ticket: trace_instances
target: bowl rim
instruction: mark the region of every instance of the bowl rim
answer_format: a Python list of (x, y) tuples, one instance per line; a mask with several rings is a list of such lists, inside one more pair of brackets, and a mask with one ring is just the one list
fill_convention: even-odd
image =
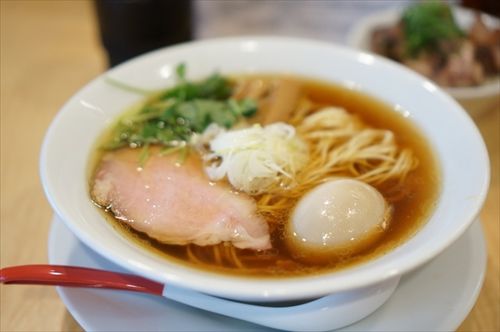
[[(103, 73), (83, 87), (64, 104), (51, 123), (43, 141), (40, 158), (40, 175), (45, 194), (53, 209), (75, 235), (85, 244), (109, 260), (129, 270), (151, 279), (180, 287), (188, 287), (194, 290), (229, 298), (239, 297), (244, 299), (265, 300), (282, 300), (321, 296), (325, 294), (325, 289), (329, 292), (346, 291), (369, 286), (404, 274), (427, 262), (440, 253), (461, 236), (478, 215), (487, 195), (490, 174), (488, 154), (480, 133), (471, 119), (457, 102), (437, 88), (438, 95), (453, 107), (457, 116), (466, 122), (481, 150), (483, 171), (482, 189), (468, 215), (462, 217), (467, 220), (445, 240), (426, 249), (425, 254), (420, 254), (412, 260), (401, 265), (397, 268), (385, 269), (384, 266), (372, 269), (375, 274), (369, 277), (342, 278), (347, 282), (342, 285), (332, 284), (332, 279), (338, 278), (339, 272), (303, 277), (268, 279), (260, 279), (218, 274), (215, 281), (213, 273), (201, 271), (192, 267), (181, 273), (174, 271), (163, 272), (153, 271), (110, 250), (105, 244), (95, 241), (90, 235), (83, 232), (71, 221), (71, 217), (63, 207), (59, 206), (49, 178), (49, 170), (45, 166), (49, 157), (49, 145), (64, 113), (70, 112), (70, 106), (94, 85), (105, 78), (105, 76), (126, 66), (131, 66), (163, 52), (215, 44), (239, 44), (250, 41), (275, 45), (281, 43), (295, 44), (301, 47), (311, 47), (324, 48), (357, 56), (369, 54), (364, 52), (344, 46), (322, 41), (302, 38), (275, 36), (245, 36), (208, 39), (184, 43), (150, 52), (128, 61)], [(400, 72), (410, 78), (426, 82), (425, 78), (405, 67), (377, 55), (371, 55), (374, 60), (384, 66)], [(207, 285), (207, 278), (210, 278), (210, 285)]]

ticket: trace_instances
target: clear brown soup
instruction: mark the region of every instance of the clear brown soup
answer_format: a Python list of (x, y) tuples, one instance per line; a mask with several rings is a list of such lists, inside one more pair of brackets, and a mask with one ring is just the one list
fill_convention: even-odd
[[(208, 272), (257, 277), (286, 277), (325, 273), (345, 268), (373, 259), (386, 253), (410, 238), (424, 225), (433, 210), (439, 194), (440, 174), (437, 162), (430, 146), (425, 138), (415, 125), (389, 105), (366, 94), (334, 84), (313, 80), (294, 77), (303, 84), (305, 93), (315, 102), (342, 107), (352, 113), (359, 115), (364, 122), (372, 127), (391, 130), (395, 135), (399, 146), (411, 149), (419, 160), (419, 166), (409, 174), (402, 188), (405, 196), (394, 204), (394, 214), (389, 228), (382, 238), (366, 249), (354, 255), (340, 259), (336, 258), (326, 263), (306, 262), (294, 259), (288, 250), (282, 235), (280, 227), (271, 234), (273, 247), (272, 252), (258, 253), (248, 250), (234, 249), (237, 255), (245, 258), (245, 267), (237, 267), (229, 263), (220, 265), (210, 263), (212, 252), (209, 248), (191, 246), (201, 258), (206, 255), (206, 262), (194, 262), (188, 259), (188, 254), (185, 246), (171, 245), (160, 243), (133, 229), (116, 219), (109, 213), (105, 213), (106, 217), (116, 230), (142, 248), (173, 262), (196, 269), (201, 269)], [(384, 195), (384, 188), (378, 187), (379, 191)], [(98, 155), (93, 160), (99, 160)], [(284, 219), (289, 218), (285, 214)]]

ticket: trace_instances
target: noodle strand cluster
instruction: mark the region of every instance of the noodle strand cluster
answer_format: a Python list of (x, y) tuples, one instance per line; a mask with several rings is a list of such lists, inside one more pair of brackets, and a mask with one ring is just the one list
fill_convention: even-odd
[[(309, 146), (310, 161), (297, 176), (297, 185), (277, 195), (264, 194), (257, 199), (258, 209), (271, 220), (282, 220), (286, 213), (304, 193), (323, 182), (340, 177), (354, 178), (376, 186), (392, 186), (396, 190), (405, 179), (408, 173), (417, 166), (418, 162), (410, 149), (401, 149), (397, 144), (393, 133), (388, 130), (376, 129), (368, 127), (355, 116), (350, 114), (342, 108), (328, 107), (316, 111), (310, 110), (293, 116), (292, 122), (295, 126), (298, 134)], [(396, 196), (388, 198), (396, 200)]]

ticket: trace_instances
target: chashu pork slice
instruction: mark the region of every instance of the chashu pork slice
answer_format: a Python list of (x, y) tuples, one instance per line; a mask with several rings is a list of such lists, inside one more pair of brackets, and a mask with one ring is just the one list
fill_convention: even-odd
[(91, 186), (91, 194), (96, 203), (111, 210), (117, 218), (128, 224), (133, 228), (163, 243), (182, 245), (192, 243), (203, 246), (217, 244), (223, 242), (230, 242), (237, 248), (262, 250), (271, 248), (268, 226), (264, 219), (256, 214), (256, 203), (246, 194), (235, 192), (228, 184), (210, 182), (203, 170), (199, 156), (192, 154), (183, 162), (179, 163), (177, 154), (160, 156), (157, 149), (151, 149), (150, 154), (143, 167), (139, 167), (140, 149), (120, 149), (105, 154), (97, 167)]

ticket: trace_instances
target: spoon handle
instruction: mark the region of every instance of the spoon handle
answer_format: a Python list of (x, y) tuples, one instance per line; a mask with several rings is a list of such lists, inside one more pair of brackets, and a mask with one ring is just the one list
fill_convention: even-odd
[(138, 276), (127, 274), (82, 267), (55, 265), (24, 265), (20, 266), (7, 267), (0, 269), (0, 283), (7, 284), (21, 284), (44, 285), (100, 288), (125, 290), (158, 295), (162, 295), (164, 285)]

